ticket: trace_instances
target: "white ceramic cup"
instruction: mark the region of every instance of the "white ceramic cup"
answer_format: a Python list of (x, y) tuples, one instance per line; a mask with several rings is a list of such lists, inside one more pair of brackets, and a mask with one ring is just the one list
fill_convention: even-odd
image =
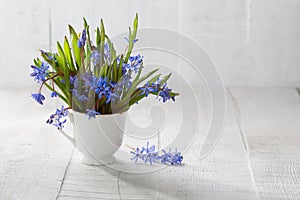
[(122, 143), (123, 139), (124, 130), (126, 122), (127, 112), (104, 115), (96, 115), (96, 118), (87, 119), (89, 118), (86, 114), (73, 111), (69, 113), (70, 120), (74, 125), (74, 130), (73, 132), (74, 138), (69, 135), (62, 130), (60, 130), (61, 132), (82, 154), (81, 162), (88, 165), (99, 165), (104, 164), (104, 165), (113, 163), (115, 159), (113, 155), (120, 147)]

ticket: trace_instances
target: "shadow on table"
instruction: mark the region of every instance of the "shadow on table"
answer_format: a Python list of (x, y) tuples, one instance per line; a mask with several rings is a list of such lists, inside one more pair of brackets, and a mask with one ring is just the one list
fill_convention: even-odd
[[(101, 168), (117, 178), (119, 190), (121, 198), (156, 199), (210, 199), (227, 199), (231, 200), (236, 199), (256, 199), (255, 192), (253, 186), (251, 185), (247, 188), (236, 185), (230, 184), (230, 180), (223, 180), (224, 177), (218, 176), (217, 172), (204, 172), (199, 165), (187, 164), (183, 166), (171, 166), (156, 172), (141, 174), (136, 174), (121, 172), (118, 173), (110, 168), (105, 167)], [(235, 184), (240, 184), (236, 180)]]

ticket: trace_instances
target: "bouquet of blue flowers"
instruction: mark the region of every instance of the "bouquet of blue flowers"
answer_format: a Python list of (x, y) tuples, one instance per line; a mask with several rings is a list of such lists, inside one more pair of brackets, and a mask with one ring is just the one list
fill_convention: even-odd
[(154, 69), (146, 74), (142, 75), (143, 63), (143, 58), (140, 54), (132, 55), (133, 45), (137, 42), (138, 16), (136, 13), (132, 30), (129, 26), (129, 36), (124, 39), (129, 43), (124, 54), (117, 55), (113, 44), (106, 34), (102, 18), (99, 26), (96, 29), (96, 36), (94, 44), (90, 35), (88, 22), (84, 19), (84, 28), (79, 35), (70, 24), (69, 26), (70, 42), (66, 36), (62, 45), (57, 41), (57, 52), (49, 52), (40, 50), (42, 59), (38, 58), (34, 59), (34, 63), (31, 67), (34, 71), (30, 74), (40, 86), (37, 93), (31, 95), (41, 106), (46, 97), (41, 93), (44, 86), (51, 91), (51, 97), (58, 97), (68, 105), (63, 106), (50, 116), (46, 123), (55, 125), (60, 130), (66, 121), (65, 117), (68, 115), (68, 109), (87, 114), (89, 118), (94, 117), (100, 114), (106, 114), (121, 113), (127, 110), (134, 104), (146, 97), (150, 94), (165, 102), (171, 99), (175, 102), (175, 97), (179, 94), (174, 92), (167, 85), (167, 80), (170, 78), (171, 74), (161, 77), (161, 74), (157, 74), (158, 69)]

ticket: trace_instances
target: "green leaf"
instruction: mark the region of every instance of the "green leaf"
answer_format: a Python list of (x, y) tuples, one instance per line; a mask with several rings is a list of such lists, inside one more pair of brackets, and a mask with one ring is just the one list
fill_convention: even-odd
[[(46, 55), (42, 52), (41, 51), (41, 55), (46, 62), (50, 65), (51, 65), (51, 66), (55, 72), (60, 73), (61, 73), (60, 69), (58, 67), (56, 62), (55, 61), (56, 57), (55, 55), (51, 55), (53, 56), (53, 60), (50, 60), (47, 55)], [(38, 60), (40, 64), (41, 64), (40, 60)]]
[(153, 78), (149, 80), (149, 83), (152, 83), (156, 81), (161, 75), (162, 74), (159, 74), (153, 77)]
[(62, 73), (63, 73), (65, 65), (64, 67), (64, 60), (59, 54), (55, 54), (56, 59), (58, 64), (58, 70)]
[(84, 28), (87, 28), (88, 26), (88, 24), (85, 18), (86, 17), (83, 17), (84, 23)]
[(163, 84), (171, 77), (172, 73), (167, 74), (169, 75), (164, 76), (162, 80), (160, 82), (161, 86)]
[(63, 67), (64, 77), (66, 89), (66, 91), (69, 95), (70, 91), (70, 88), (69, 69), (67, 65), (66, 64), (66, 58), (61, 46), (59, 42), (57, 42), (57, 46), (60, 57), (61, 63), (62, 61), (62, 66), (65, 66)]
[(117, 60), (116, 58), (113, 62), (112, 78), (112, 80), (115, 82), (117, 82), (117, 72), (118, 74), (117, 65)]
[(108, 66), (109, 65), (105, 64), (100, 68), (100, 76), (102, 77), (106, 77), (107, 75), (107, 70)]
[(123, 60), (123, 55), (121, 55), (119, 64), (118, 68), (119, 66), (117, 76), (117, 81), (119, 81), (121, 79), (122, 75)]
[(143, 67), (143, 63), (141, 63), (139, 70), (133, 82), (137, 81), (140, 77)]
[(151, 76), (160, 69), (158, 68), (156, 69), (155, 69), (151, 71), (145, 75), (140, 78), (140, 79), (133, 81), (131, 89), (128, 91), (132, 90), (136, 89), (134, 88), (136, 87), (142, 82), (144, 81)]
[(101, 36), (99, 28), (97, 26), (96, 33), (96, 45), (99, 46), (101, 41)]
[[(104, 26), (103, 19), (101, 19), (100, 26), (101, 35), (100, 50), (100, 55), (104, 55), (104, 51), (105, 35), (105, 30)], [(100, 63), (100, 68), (104, 63), (104, 56), (101, 56)]]
[(72, 56), (71, 53), (71, 51), (69, 43), (67, 38), (65, 35), (64, 46), (64, 52), (68, 63), (71, 70), (75, 71), (75, 69)]
[(36, 59), (32, 60), (34, 61), (34, 65), (38, 67), (40, 67), (40, 65)]
[(73, 27), (70, 25), (69, 24), (69, 29), (72, 40), (72, 45), (73, 55), (75, 59), (77, 66), (77, 70), (81, 67), (81, 63), (80, 48), (78, 46), (78, 39), (79, 39), (77, 34)]
[(110, 50), (111, 58), (111, 60), (114, 60), (116, 57), (116, 50), (114, 48), (113, 44), (110, 39), (106, 34), (105, 36)]
[(129, 102), (131, 96), (136, 89), (136, 88), (140, 83), (144, 81), (151, 76), (160, 69), (157, 69), (159, 68), (155, 69), (151, 71), (145, 75), (140, 78), (140, 79), (133, 81), (131, 88), (128, 91), (124, 96), (122, 101), (113, 109), (116, 109), (117, 110), (125, 105)]
[(90, 26), (88, 24), (85, 18), (83, 18), (84, 22), (84, 26), (86, 30), (87, 34), (87, 43), (90, 50), (92, 50), (92, 47), (90, 34), (89, 30)]
[[(58, 95), (59, 98), (63, 100), (66, 104), (70, 106), (70, 105), (67, 99), (61, 94), (56, 90), (55, 91)], [(45, 83), (45, 86), (51, 91), (53, 91), (53, 89), (49, 84)]]
[(133, 30), (131, 34), (131, 29), (129, 26), (129, 44), (126, 56), (125, 57), (125, 63), (127, 63), (132, 51), (134, 44), (133, 42), (136, 38), (138, 26), (138, 15), (136, 12), (136, 14), (133, 25)]

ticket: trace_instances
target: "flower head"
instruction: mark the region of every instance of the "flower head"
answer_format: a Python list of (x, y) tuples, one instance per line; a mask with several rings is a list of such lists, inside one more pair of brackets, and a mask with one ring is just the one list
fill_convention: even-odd
[(98, 80), (99, 79), (95, 76), (91, 75), (87, 73), (86, 73), (82, 75), (82, 79), (83, 79), (86, 86), (90, 87), (91, 90), (93, 90), (97, 88)]
[(124, 74), (126, 75), (123, 75), (121, 80), (119, 84), (119, 86), (123, 86), (128, 89), (129, 88), (133, 85), (132, 84), (131, 78), (133, 78), (128, 74)]
[(51, 97), (57, 97), (58, 95), (54, 90), (51, 94)]
[(100, 77), (97, 83), (97, 88), (96, 86), (95, 92), (98, 96), (100, 98), (104, 96), (105, 97), (108, 99), (110, 99), (110, 95), (112, 94), (111, 89), (111, 85), (108, 83), (106, 78), (104, 78)]
[[(78, 89), (79, 85), (79, 81), (76, 77), (75, 75), (73, 78), (72, 76), (73, 82), (73, 89), (71, 90), (72, 92), (72, 96), (76, 98), (80, 101), (83, 102), (83, 101), (87, 101), (89, 100), (87, 96), (84, 94), (79, 94), (79, 90)], [(71, 80), (71, 77), (70, 78)]]
[(161, 163), (166, 164), (176, 165), (181, 164), (181, 163), (183, 159), (183, 157), (179, 151), (178, 153), (176, 148), (175, 152), (171, 152), (170, 148), (168, 152), (167, 153), (164, 149), (163, 151), (162, 149), (163, 155), (159, 156), (159, 158), (161, 161)]
[(86, 37), (86, 31), (84, 28), (81, 35), (81, 38), (79, 39), (77, 44), (79, 48), (81, 48), (85, 45)]
[(155, 162), (159, 161), (163, 164), (170, 165), (179, 165), (182, 163), (183, 157), (179, 151), (178, 153), (176, 148), (175, 152), (171, 152), (171, 150), (167, 151), (163, 149), (162, 151), (161, 149), (162, 155), (157, 155), (160, 153), (155, 150), (155, 145), (149, 146), (149, 142), (148, 141), (146, 147), (142, 147), (141, 151), (139, 147), (138, 147), (129, 153), (133, 154), (133, 158), (132, 156), (131, 160), (135, 160), (136, 163), (139, 159), (147, 163), (153, 164)]
[(142, 147), (142, 149), (136, 148), (135, 151), (133, 151), (129, 152), (135, 156), (130, 160), (135, 160), (136, 163), (138, 160), (139, 159), (143, 160), (145, 163), (149, 162), (151, 164), (157, 161), (158, 157), (158, 153), (159, 152), (155, 151), (155, 145), (153, 145), (150, 147), (149, 148), (149, 143), (148, 141), (146, 147)]
[(87, 109), (86, 112), (87, 110), (86, 115), (88, 115), (89, 119), (93, 118), (91, 117), (96, 118), (95, 116), (100, 114), (100, 113), (94, 110)]
[(53, 58), (53, 56), (52, 55), (42, 50), (40, 50), (42, 54), (44, 54), (51, 62)]
[(70, 76), (70, 84), (73, 85), (74, 85), (75, 82), (77, 78), (76, 76)]
[(94, 66), (95, 66), (100, 63), (100, 53), (96, 50), (94, 50), (94, 52), (93, 50), (90, 56), (90, 57), (92, 61)]
[[(130, 43), (130, 39), (128, 37), (124, 37), (125, 40), (129, 43)], [(137, 42), (138, 40), (139, 39), (134, 39), (132, 40), (133, 44)]]
[(46, 122), (47, 123), (51, 124), (58, 128), (60, 130), (64, 127), (64, 123), (65, 124), (67, 120), (64, 118), (68, 116), (68, 110), (63, 107), (65, 106), (61, 106), (61, 109), (56, 109), (56, 111), (53, 115), (52, 113), (49, 118)]
[(155, 82), (152, 83), (152, 85), (156, 90), (157, 92), (159, 88), (160, 88), (161, 84), (160, 78), (157, 78)]
[(135, 156), (131, 158), (131, 160), (135, 160), (135, 164), (138, 160), (138, 159), (142, 159), (143, 161), (143, 154), (141, 153), (139, 148), (138, 147), (134, 150), (136, 151), (131, 151), (129, 152)]
[(110, 61), (110, 58), (111, 54), (110, 49), (107, 43), (105, 43), (104, 48), (104, 56), (106, 60)]
[(49, 66), (46, 62), (42, 62), (42, 65), (39, 67), (31, 65), (31, 67), (33, 70), (33, 72), (29, 75), (35, 78), (33, 79), (36, 81), (38, 82), (36, 83), (41, 83), (46, 80), (47, 75), (48, 77), (49, 71), (48, 73), (49, 67)]
[(151, 84), (150, 86), (148, 81), (145, 86), (141, 87), (140, 90), (142, 91), (141, 95), (145, 94), (145, 95), (147, 98), (150, 92), (155, 92), (158, 90)]
[(171, 100), (175, 101), (175, 97), (173, 96), (172, 98), (170, 95), (170, 91), (171, 93), (172, 89), (169, 89), (167, 86), (167, 84), (164, 84), (164, 85), (161, 89), (158, 94), (159, 98), (160, 96), (162, 100), (163, 99), (164, 104), (167, 100), (173, 99)]
[(139, 53), (138, 55), (134, 56), (130, 56), (129, 59), (129, 63), (125, 64), (125, 67), (129, 69), (130, 70), (134, 71), (136, 74), (141, 66), (142, 66), (143, 58)]
[(145, 163), (149, 162), (151, 164), (157, 160), (158, 160), (158, 152), (155, 151), (155, 145), (151, 145), (153, 146), (149, 147), (149, 142), (147, 142), (147, 146), (146, 147), (142, 147), (141, 153), (145, 152), (144, 157), (144, 161)]
[(34, 93), (30, 95), (32, 96), (31, 97), (40, 104), (43, 105), (43, 100), (45, 100), (45, 97), (40, 93)]

